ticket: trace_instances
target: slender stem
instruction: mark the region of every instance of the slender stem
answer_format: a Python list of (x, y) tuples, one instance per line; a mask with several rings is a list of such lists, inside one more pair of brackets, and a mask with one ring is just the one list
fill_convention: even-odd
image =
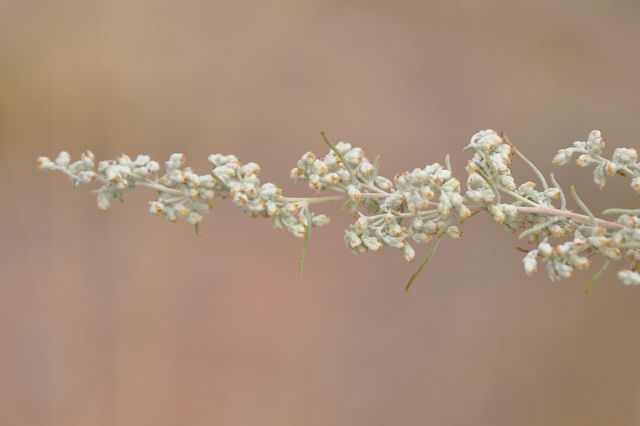
[(571, 185), (570, 188), (571, 195), (573, 196), (576, 202), (589, 217), (594, 224), (595, 225), (597, 224), (596, 221), (595, 217), (592, 212), (591, 212), (583, 201), (578, 196), (574, 185)]
[[(550, 216), (560, 216), (585, 222), (592, 222), (592, 220), (589, 216), (580, 214), (565, 210), (561, 210), (544, 206), (531, 207), (521, 206), (516, 206), (516, 208), (519, 212), (545, 215)], [(612, 222), (597, 218), (594, 218), (596, 224), (609, 229), (624, 229), (624, 226), (618, 223)]]
[(183, 192), (179, 190), (174, 188), (170, 188), (149, 180), (145, 181), (135, 183), (138, 186), (148, 187), (156, 190), (160, 192), (164, 192), (167, 193), (184, 195), (184, 193)]
[(374, 176), (373, 174), (374, 181), (377, 176), (378, 176), (379, 172), (380, 164), (381, 160), (381, 156), (379, 154), (375, 156), (374, 163)]
[(619, 248), (624, 249), (640, 248), (640, 242), (625, 242), (627, 243), (622, 243), (616, 246)]
[(566, 199), (564, 193), (555, 178), (554, 174), (550, 172), (550, 179), (553, 185), (560, 191), (561, 205), (561, 209), (564, 210), (566, 209)]
[(307, 222), (307, 228), (305, 234), (304, 241), (299, 263), (299, 274), (302, 275), (304, 262), (308, 248), (310, 237), (312, 225), (312, 217), (309, 208), (308, 202), (304, 202), (304, 209), (305, 215)]
[[(517, 156), (529, 166), (534, 172), (537, 176), (538, 178), (541, 182), (545, 190), (549, 189), (548, 188), (548, 185), (544, 177), (544, 176), (537, 167), (518, 150), (515, 146), (510, 144), (511, 146), (514, 150)], [(506, 136), (504, 136), (505, 138), (506, 140)]]
[(614, 208), (610, 208), (612, 209), (607, 209), (603, 211), (603, 214), (608, 215), (608, 214), (625, 215), (640, 215), (640, 209), (628, 209)]
[(588, 294), (591, 288), (595, 282), (604, 272), (608, 267), (610, 263), (610, 259), (606, 259), (606, 260), (603, 265), (600, 269), (589, 282), (586, 287), (585, 290), (585, 294)]
[(490, 187), (496, 197), (496, 201), (500, 204), (501, 200), (500, 194), (496, 186), (492, 180), (484, 173), (485, 172), (477, 168), (477, 173), (481, 176)]
[(318, 198), (310, 197), (282, 197), (278, 198), (282, 201), (295, 203), (296, 202), (304, 202), (310, 204), (317, 204), (336, 201), (344, 200), (346, 198), (342, 195), (335, 195), (337, 196), (316, 197)]
[(450, 226), (453, 220), (449, 219), (444, 226), (442, 230), (438, 235), (436, 239), (432, 248), (426, 258), (415, 273), (411, 276), (405, 288), (405, 292), (408, 293), (412, 285), (416, 279), (430, 260), (434, 254), (437, 249), (442, 238), (446, 233), (449, 226)]
[(540, 205), (518, 194), (517, 193), (502, 186), (500, 186), (500, 190), (508, 194), (522, 202), (526, 204), (528, 204), (533, 207), (537, 207), (540, 206)]
[(361, 197), (366, 198), (386, 198), (390, 196), (392, 194), (384, 193), (361, 193)]

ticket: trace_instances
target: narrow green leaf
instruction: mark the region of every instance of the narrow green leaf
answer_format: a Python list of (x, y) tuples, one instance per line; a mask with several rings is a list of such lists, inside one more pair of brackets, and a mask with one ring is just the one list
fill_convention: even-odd
[(589, 293), (590, 290), (593, 285), (600, 277), (604, 272), (606, 270), (610, 263), (610, 259), (606, 259), (606, 260), (603, 265), (600, 269), (589, 282), (586, 287), (585, 290), (585, 295)]
[(426, 258), (415, 273), (411, 277), (408, 282), (405, 288), (405, 292), (408, 293), (412, 285), (422, 271), (433, 255), (437, 249), (440, 242), (445, 233), (446, 232), (442, 232), (437, 238), (432, 248)]
[(307, 224), (307, 229), (305, 235), (302, 252), (300, 257), (299, 268), (299, 274), (302, 275), (304, 262), (308, 248), (310, 238), (312, 223), (312, 219), (310, 211), (307, 204), (305, 206), (305, 210), (308, 226)]

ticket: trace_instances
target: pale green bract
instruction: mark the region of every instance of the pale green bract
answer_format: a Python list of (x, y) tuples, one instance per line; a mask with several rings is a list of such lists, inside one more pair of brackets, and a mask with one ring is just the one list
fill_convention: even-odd
[[(252, 162), (243, 164), (233, 155), (209, 155), (212, 171), (200, 176), (184, 165), (186, 157), (179, 153), (171, 154), (161, 175), (159, 164), (143, 154), (133, 159), (123, 154), (115, 160), (100, 161), (96, 166), (93, 153), (87, 151), (74, 163), (64, 150), (54, 161), (40, 156), (36, 164), (43, 170), (57, 170), (67, 175), (72, 186), (95, 181), (102, 185), (95, 191), (99, 208), (106, 211), (114, 199), (123, 200), (124, 194), (138, 187), (148, 187), (157, 191), (158, 198), (148, 204), (150, 212), (173, 222), (181, 220), (198, 227), (205, 213), (211, 210), (214, 198), (228, 198), (244, 212), (255, 217), (272, 218), (275, 229), (285, 229), (305, 241), (300, 263), (301, 270), (313, 226), (326, 226), (330, 220), (325, 214), (314, 214), (311, 209), (313, 204), (342, 201), (342, 208), (356, 219), (345, 233), (344, 240), (349, 250), (356, 254), (390, 247), (400, 249), (407, 262), (415, 261), (414, 245), (434, 240), (431, 251), (407, 285), (407, 291), (433, 254), (444, 236), (460, 238), (462, 234), (457, 225), (480, 212), (488, 213), (499, 223), (533, 245), (522, 260), (526, 274), (534, 275), (540, 262), (545, 265), (551, 280), (570, 277), (576, 269), (588, 268), (595, 253), (604, 257), (603, 265), (587, 286), (586, 292), (613, 260), (624, 260), (628, 266), (617, 274), (625, 285), (640, 285), (640, 209), (607, 209), (602, 214), (617, 216), (615, 222), (596, 218), (571, 186), (569, 192), (584, 215), (567, 209), (566, 195), (551, 173), (548, 184), (543, 174), (501, 134), (493, 130), (484, 130), (474, 134), (465, 149), (473, 153), (466, 167), (466, 188), (454, 175), (447, 155), (443, 164), (436, 163), (396, 174), (392, 179), (379, 175), (379, 156), (372, 164), (361, 149), (344, 142), (334, 144), (322, 135), (330, 149), (322, 158), (309, 151), (303, 155), (289, 176), (296, 182), (305, 182), (317, 195), (310, 197), (285, 197), (276, 185), (259, 181), (260, 166)], [(606, 175), (618, 175), (630, 178), (632, 188), (640, 193), (640, 168), (637, 151), (632, 148), (617, 148), (610, 160), (601, 156), (605, 143), (599, 130), (593, 130), (585, 141), (574, 142), (571, 147), (559, 150), (553, 161), (556, 165), (566, 165), (575, 154), (577, 165), (594, 167), (594, 182), (603, 188)], [(533, 182), (516, 183), (509, 167), (515, 154), (536, 173), (540, 186)], [(334, 193), (325, 197), (324, 192)]]

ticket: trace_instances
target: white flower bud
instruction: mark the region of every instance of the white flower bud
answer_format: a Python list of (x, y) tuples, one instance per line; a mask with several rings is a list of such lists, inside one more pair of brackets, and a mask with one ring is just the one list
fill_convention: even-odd
[(621, 258), (622, 254), (620, 250), (616, 247), (609, 247), (601, 250), (601, 252), (605, 257), (610, 258), (615, 260), (619, 260)]
[(306, 152), (301, 158), (298, 162), (297, 164), (299, 168), (306, 169), (310, 166), (312, 165), (316, 158), (315, 154), (312, 152)]
[(560, 166), (568, 164), (571, 158), (572, 152), (573, 154), (572, 150), (568, 149), (560, 149), (556, 155), (552, 160), (553, 164), (560, 165)]
[(360, 173), (364, 176), (373, 176), (375, 170), (374, 166), (370, 163), (366, 161), (364, 161), (360, 164), (359, 169)]
[(571, 263), (578, 269), (584, 269), (588, 267), (590, 263), (588, 259), (586, 257), (577, 255), (578, 254), (571, 254), (570, 257)]
[(556, 271), (557, 275), (561, 278), (568, 278), (572, 276), (573, 274), (573, 267), (565, 263), (556, 262), (554, 266), (555, 266)]
[(566, 242), (557, 246), (556, 246), (555, 250), (558, 256), (558, 257), (562, 257), (566, 256), (569, 252), (571, 250), (572, 246), (570, 242)]
[(147, 155), (138, 155), (136, 158), (135, 162), (134, 160), (134, 165), (137, 167), (142, 167), (147, 165), (150, 161), (150, 157)]
[(233, 196), (233, 202), (237, 205), (242, 206), (246, 205), (248, 201), (248, 198), (244, 193), (238, 192)]
[(361, 148), (356, 147), (351, 150), (345, 154), (344, 155), (345, 160), (350, 164), (356, 166), (354, 165), (359, 165), (362, 160), (363, 162), (363, 152)]
[(489, 205), (488, 209), (491, 214), (496, 221), (503, 224), (506, 219), (506, 216), (503, 210), (503, 205), (499, 204)]
[(551, 232), (554, 237), (561, 237), (565, 235), (565, 229), (560, 226), (556, 224), (555, 224), (551, 226), (550, 229)]
[(324, 175), (325, 174), (329, 171), (327, 166), (322, 160), (316, 159), (311, 166), (311, 170), (315, 173), (320, 175)]
[(548, 257), (552, 255), (553, 253), (553, 248), (550, 244), (546, 242), (543, 242), (538, 245), (538, 252), (544, 257)]
[(594, 151), (595, 153), (599, 153), (605, 145), (605, 141), (602, 137), (600, 130), (592, 130), (589, 135), (586, 145), (587, 149)]
[(618, 278), (626, 285), (640, 285), (640, 273), (626, 269), (618, 272)]
[(562, 192), (559, 188), (553, 187), (544, 191), (544, 194), (547, 199), (557, 199), (562, 193)]
[(150, 172), (149, 168), (146, 166), (142, 167), (138, 167), (134, 168), (133, 173), (133, 175), (139, 178), (142, 178), (148, 176)]
[(514, 178), (511, 175), (505, 174), (504, 175), (500, 175), (499, 179), (499, 183), (505, 187), (510, 190), (515, 190), (517, 185), (516, 186)]
[(322, 176), (321, 180), (324, 184), (328, 185), (337, 184), (340, 180), (340, 176), (336, 173), (332, 172)]
[(415, 261), (415, 250), (409, 244), (405, 244), (403, 248), (403, 255), (405, 259), (409, 262), (411, 262)]
[(354, 223), (353, 227), (359, 232), (363, 231), (367, 226), (368, 222), (368, 218), (366, 216), (362, 216)]
[(120, 181), (122, 178), (121, 174), (120, 174), (115, 166), (108, 166), (104, 173), (105, 177), (108, 181), (116, 183)]
[(153, 214), (159, 215), (163, 213), (165, 209), (163, 203), (156, 201), (154, 201), (149, 203), (150, 204), (149, 211)]
[(385, 191), (390, 191), (393, 186), (392, 182), (390, 180), (386, 178), (381, 176), (377, 176), (374, 180), (375, 185), (379, 188)]
[(36, 163), (37, 167), (38, 167), (42, 170), (50, 170), (56, 165), (47, 157), (41, 156), (37, 158)]
[(441, 193), (440, 195), (438, 204), (437, 209), (440, 214), (445, 217), (449, 216), (451, 212), (452, 206), (449, 197), (446, 193)]
[(119, 165), (127, 167), (130, 167), (131, 163), (131, 161), (129, 157), (125, 154), (124, 153), (117, 157), (117, 161)]
[(403, 228), (397, 223), (392, 223), (388, 228), (388, 232), (395, 237), (400, 237), (403, 233)]
[(306, 237), (306, 228), (301, 224), (297, 224), (292, 227), (289, 228), (289, 229), (295, 237), (302, 238)]
[(456, 239), (461, 237), (462, 236), (462, 232), (459, 230), (457, 226), (449, 226), (447, 229), (446, 234), (450, 237)]
[(320, 176), (317, 174), (311, 174), (309, 177), (309, 187), (318, 191), (322, 189), (322, 184), (320, 180)]
[(319, 214), (321, 215), (316, 215), (312, 217), (312, 224), (315, 226), (319, 227), (327, 225), (330, 223), (330, 218), (323, 214)]
[(199, 213), (191, 211), (188, 215), (184, 220), (188, 223), (193, 225), (197, 224), (202, 220), (202, 216)]
[(185, 173), (179, 170), (175, 169), (170, 169), (169, 174), (168, 173), (169, 180), (172, 184), (177, 185), (184, 183), (186, 179), (186, 177)]
[(381, 250), (383, 246), (379, 240), (375, 237), (371, 236), (362, 236), (362, 241), (368, 250), (375, 251)]
[(595, 162), (594, 158), (587, 154), (581, 154), (576, 160), (576, 164), (581, 167), (585, 167)]
[(631, 182), (631, 185), (633, 189), (639, 192), (640, 192), (640, 176), (636, 176), (638, 177), (633, 178)]
[(61, 152), (60, 152), (55, 162), (59, 166), (64, 168), (68, 166), (70, 162), (70, 156), (67, 151), (63, 151)]
[(345, 235), (345, 241), (348, 248), (353, 252), (357, 254), (362, 252), (365, 250), (362, 244), (362, 240), (353, 232), (348, 231)]
[(348, 185), (347, 188), (347, 194), (351, 200), (355, 202), (356, 203), (360, 203), (361, 199), (361, 192), (353, 185)]
[(106, 193), (102, 191), (99, 191), (97, 195), (97, 204), (99, 209), (104, 211), (108, 209), (109, 208), (111, 204), (110, 199), (111, 197)]
[(623, 165), (625, 165), (636, 162), (638, 158), (638, 154), (636, 149), (631, 148), (617, 148), (614, 152), (612, 159), (616, 163)]
[(459, 216), (463, 219), (469, 218), (471, 215), (471, 210), (466, 206), (462, 204), (457, 208)]
[(123, 191), (129, 188), (129, 184), (127, 180), (125, 179), (121, 179), (123, 180), (118, 181), (116, 185), (119, 190)]
[(341, 141), (336, 144), (336, 148), (339, 153), (343, 155), (350, 151), (352, 147), (351, 144)]
[(268, 215), (272, 217), (275, 216), (279, 215), (280, 210), (277, 205), (274, 201), (267, 201), (266, 204), (266, 210)]
[(290, 178), (296, 182), (304, 175), (304, 171), (302, 168), (296, 167), (297, 168), (293, 168), (290, 173)]
[(523, 261), (525, 272), (528, 276), (530, 276), (534, 275), (537, 271), (537, 251), (535, 250), (531, 250), (523, 259)]
[(167, 170), (173, 170), (178, 168), (183, 165), (186, 160), (184, 155), (181, 153), (172, 153), (168, 161), (166, 162), (166, 166)]
[(283, 210), (287, 213), (291, 215), (294, 215), (299, 211), (300, 207), (298, 204), (294, 203), (287, 203), (286, 205), (285, 203)]
[(636, 262), (640, 261), (640, 250), (638, 249), (627, 249), (625, 253), (625, 259), (626, 259), (631, 262)]
[(93, 170), (88, 170), (90, 171), (83, 171), (78, 174), (78, 181), (82, 183), (89, 183), (95, 179), (97, 175)]
[(81, 154), (81, 160), (86, 169), (93, 169), (95, 165), (94, 162), (94, 155), (91, 151), (87, 150)]

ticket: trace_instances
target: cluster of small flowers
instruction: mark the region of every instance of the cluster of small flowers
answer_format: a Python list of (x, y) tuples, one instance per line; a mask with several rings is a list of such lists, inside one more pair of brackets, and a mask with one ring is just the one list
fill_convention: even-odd
[(150, 203), (150, 212), (161, 215), (171, 221), (176, 221), (179, 217), (191, 224), (198, 224), (202, 218), (201, 213), (209, 210), (214, 194), (212, 190), (214, 183), (211, 176), (198, 176), (189, 169), (180, 169), (185, 160), (183, 154), (172, 154), (166, 165), (167, 174), (158, 178), (159, 164), (145, 155), (138, 155), (134, 161), (124, 153), (115, 160), (104, 160), (99, 162), (95, 171), (94, 155), (89, 151), (82, 154), (80, 160), (71, 164), (69, 153), (62, 151), (54, 163), (46, 157), (38, 157), (37, 165), (44, 170), (59, 170), (67, 175), (73, 187), (96, 180), (103, 184), (96, 192), (98, 209), (105, 210), (109, 208), (113, 199), (122, 200), (125, 193), (139, 186), (149, 186), (159, 191), (159, 199)]
[(233, 203), (242, 208), (243, 212), (254, 216), (273, 217), (275, 221), (274, 228), (279, 229), (286, 228), (297, 237), (304, 237), (309, 225), (322, 226), (329, 223), (329, 219), (324, 215), (314, 215), (310, 213), (304, 201), (289, 202), (281, 196), (281, 190), (271, 183), (261, 185), (257, 175), (261, 168), (255, 163), (241, 164), (235, 156), (215, 154), (208, 157), (214, 168), (208, 175), (197, 175), (190, 167), (183, 168), (185, 157), (182, 153), (173, 153), (165, 164), (167, 173), (158, 177), (159, 164), (145, 155), (140, 155), (133, 161), (124, 153), (115, 160), (99, 161), (96, 173), (93, 153), (89, 151), (83, 153), (80, 159), (72, 164), (68, 152), (61, 152), (54, 163), (46, 157), (38, 157), (37, 164), (43, 171), (56, 170), (61, 171), (67, 175), (73, 188), (81, 183), (89, 183), (94, 180), (103, 183), (102, 187), (96, 190), (98, 207), (102, 210), (108, 210), (113, 199), (123, 199), (124, 194), (138, 186), (145, 186), (157, 190), (159, 195), (158, 199), (149, 203), (149, 212), (165, 217), (169, 221), (176, 222), (179, 218), (192, 225), (198, 225), (202, 219), (202, 214), (211, 210), (215, 197), (232, 197)]
[(565, 242), (554, 247), (548, 242), (548, 238), (544, 238), (542, 242), (538, 244), (536, 249), (529, 251), (523, 260), (525, 271), (528, 275), (534, 275), (537, 269), (537, 258), (539, 257), (546, 262), (546, 266), (551, 280), (571, 277), (575, 269), (586, 269), (590, 264), (589, 258), (580, 254), (592, 255), (595, 251), (603, 254), (606, 258), (615, 259), (619, 259), (621, 255), (620, 250), (612, 245), (606, 235), (606, 229), (599, 227), (593, 227), (589, 230), (592, 236), (586, 237), (579, 230), (575, 230), (573, 234), (573, 240)]
[(325, 214), (316, 215), (310, 212), (307, 204), (304, 200), (290, 201), (281, 196), (282, 190), (271, 183), (261, 184), (257, 175), (260, 171), (259, 165), (253, 162), (242, 165), (234, 155), (211, 154), (208, 159), (214, 166), (212, 173), (217, 182), (216, 191), (217, 195), (223, 198), (232, 197), (233, 203), (242, 208), (244, 213), (250, 214), (254, 217), (270, 217), (274, 219), (274, 228), (279, 230), (285, 228), (295, 236), (301, 238), (305, 236), (310, 226), (323, 226), (329, 224), (329, 219)]
[(618, 271), (618, 278), (626, 285), (640, 285), (640, 273), (637, 271), (640, 270), (640, 217), (629, 215), (621, 215), (616, 222), (624, 226), (623, 229), (615, 233), (612, 237), (613, 242), (618, 245), (637, 245), (637, 247), (631, 247), (624, 249), (624, 257), (628, 264), (628, 268)]
[(514, 149), (496, 131), (489, 129), (478, 132), (472, 136), (469, 144), (464, 149), (471, 149), (474, 153), (466, 168), (468, 175), (466, 196), (474, 201), (487, 203), (494, 203), (499, 197), (497, 191), (501, 186), (511, 191), (517, 188), (509, 168)]
[[(611, 161), (601, 156), (606, 142), (600, 130), (594, 130), (589, 133), (587, 140), (573, 142), (572, 147), (560, 149), (552, 162), (557, 165), (567, 165), (574, 154), (580, 154), (576, 160), (576, 164), (582, 167), (595, 166), (593, 174), (595, 183), (602, 188), (605, 184), (605, 174), (627, 176), (632, 178), (631, 185), (634, 190), (640, 192), (640, 167), (637, 150), (633, 148), (616, 148)], [(624, 249), (624, 257), (629, 263), (628, 268), (618, 272), (619, 279), (626, 285), (640, 285), (640, 273), (637, 272), (640, 267), (640, 219), (637, 215), (623, 214), (616, 220), (623, 228), (619, 230), (606, 230), (597, 226), (595, 233), (595, 242), (592, 246), (593, 250), (599, 252), (608, 258), (617, 260), (623, 257), (620, 247)]]
[[(603, 255), (606, 259), (619, 260), (623, 258), (629, 262), (628, 268), (618, 272), (618, 277), (626, 285), (640, 285), (640, 273), (637, 272), (640, 267), (640, 249), (634, 247), (621, 250), (619, 247), (629, 243), (633, 246), (640, 242), (640, 221), (637, 217), (626, 215), (621, 215), (617, 222), (625, 227), (621, 230), (611, 231), (599, 226), (584, 226), (582, 230), (574, 230), (573, 241), (568, 241), (554, 247), (549, 244), (546, 238), (527, 254), (523, 260), (525, 270), (528, 275), (534, 275), (537, 269), (537, 259), (541, 258), (545, 261), (551, 280), (571, 277), (575, 269), (584, 269), (589, 266), (590, 262), (587, 256), (597, 253)], [(583, 232), (590, 232), (590, 236), (584, 236)]]
[(623, 176), (628, 176), (632, 178), (631, 185), (636, 191), (640, 192), (640, 165), (637, 150), (633, 148), (617, 148), (614, 153), (611, 161), (601, 156), (605, 143), (600, 130), (594, 130), (590, 132), (587, 141), (574, 141), (571, 148), (560, 149), (552, 162), (557, 165), (563, 165), (568, 164), (574, 154), (580, 154), (576, 160), (577, 165), (584, 167), (595, 165), (593, 174), (594, 178), (594, 182), (602, 188), (605, 184), (605, 174), (612, 176), (617, 174)]
[(52, 161), (47, 157), (42, 156), (37, 159), (36, 163), (39, 168), (46, 171), (53, 170), (58, 170), (62, 171), (68, 176), (70, 184), (73, 188), (77, 187), (80, 183), (89, 183), (96, 179), (97, 175), (93, 169), (95, 168), (94, 155), (91, 151), (86, 151), (81, 154), (81, 159), (71, 163), (71, 158), (68, 152), (61, 151), (55, 161)]
[[(530, 242), (536, 244), (536, 248), (529, 251), (523, 260), (525, 271), (530, 276), (537, 271), (538, 259), (543, 259), (552, 280), (570, 277), (576, 269), (585, 269), (590, 263), (586, 256), (598, 253), (607, 259), (617, 260), (623, 256), (619, 245), (624, 243), (633, 245), (625, 253), (630, 263), (630, 268), (619, 273), (620, 279), (626, 284), (640, 284), (640, 274), (636, 272), (639, 266), (635, 258), (640, 258), (640, 252), (634, 245), (640, 245), (640, 230), (635, 229), (640, 219), (634, 216), (621, 216), (618, 222), (622, 229), (609, 229), (590, 222), (586, 223), (539, 209), (546, 208), (559, 212), (569, 212), (566, 208), (562, 190), (557, 185), (549, 188), (542, 177), (543, 191), (538, 191), (534, 182), (526, 182), (517, 187), (509, 169), (510, 161), (515, 149), (503, 137), (493, 130), (484, 130), (473, 136), (470, 143), (465, 149), (472, 149), (475, 153), (468, 165), (467, 196), (469, 200), (485, 206), (494, 219), (513, 231), (519, 228), (527, 228), (520, 237), (528, 235)], [(598, 163), (594, 176), (597, 184), (604, 185), (604, 173), (637, 176), (640, 170), (635, 149), (620, 148), (614, 153), (613, 162), (600, 157), (604, 143), (600, 131), (591, 131), (587, 142), (574, 142), (573, 147), (560, 150), (553, 163), (566, 164), (574, 153), (581, 153), (577, 163), (582, 166)], [(517, 199), (511, 204), (499, 203), (499, 192), (511, 193)], [(551, 237), (560, 238), (573, 232), (573, 239), (552, 247), (549, 241)], [(553, 201), (562, 197), (562, 206), (559, 210), (553, 205)], [(519, 212), (519, 207), (533, 207), (535, 211)], [(632, 186), (636, 187), (635, 177)]]
[[(395, 186), (388, 188), (391, 192), (380, 204), (376, 215), (370, 216), (363, 215), (350, 227), (345, 236), (347, 247), (354, 253), (381, 250), (384, 246), (388, 246), (402, 249), (405, 259), (410, 262), (415, 260), (415, 250), (407, 241), (408, 237), (417, 243), (424, 243), (439, 235), (447, 235), (453, 238), (459, 238), (462, 234), (456, 226), (451, 226), (448, 220), (455, 216), (464, 219), (470, 217), (471, 211), (463, 202), (463, 198), (460, 192), (460, 181), (451, 175), (451, 171), (436, 162), (423, 168), (397, 174), (394, 179)], [(408, 227), (402, 226), (401, 222), (405, 218), (412, 219)], [(437, 193), (438, 201), (434, 201)]]
[[(332, 189), (345, 194), (346, 203), (342, 208), (359, 217), (345, 234), (345, 241), (348, 248), (356, 254), (368, 251), (378, 251), (387, 246), (402, 249), (405, 260), (415, 261), (415, 250), (407, 241), (408, 237), (418, 243), (423, 243), (443, 232), (456, 239), (461, 235), (457, 227), (445, 224), (445, 220), (454, 213), (461, 218), (468, 218), (472, 212), (463, 203), (459, 180), (453, 177), (451, 171), (436, 163), (417, 170), (397, 174), (393, 181), (378, 174), (377, 167), (366, 158), (362, 149), (345, 142), (340, 142), (321, 159), (311, 152), (304, 154), (290, 174), (294, 181), (307, 181), (310, 187), (318, 192), (327, 189)], [(412, 218), (411, 224), (407, 227), (401, 224), (404, 218)], [(371, 216), (367, 216), (358, 210), (362, 204)]]
[[(323, 158), (319, 158), (312, 152), (305, 153), (297, 163), (297, 167), (292, 169), (290, 175), (294, 182), (307, 181), (310, 188), (318, 192), (329, 189), (345, 193), (347, 197), (343, 209), (356, 216), (360, 204), (364, 204), (365, 208), (370, 212), (377, 212), (380, 204), (376, 198), (362, 196), (362, 192), (375, 191), (383, 193), (391, 190), (393, 184), (389, 179), (377, 175), (376, 167), (366, 158), (362, 149), (341, 141), (335, 145), (335, 150), (330, 150)], [(343, 158), (343, 162), (339, 155)]]

